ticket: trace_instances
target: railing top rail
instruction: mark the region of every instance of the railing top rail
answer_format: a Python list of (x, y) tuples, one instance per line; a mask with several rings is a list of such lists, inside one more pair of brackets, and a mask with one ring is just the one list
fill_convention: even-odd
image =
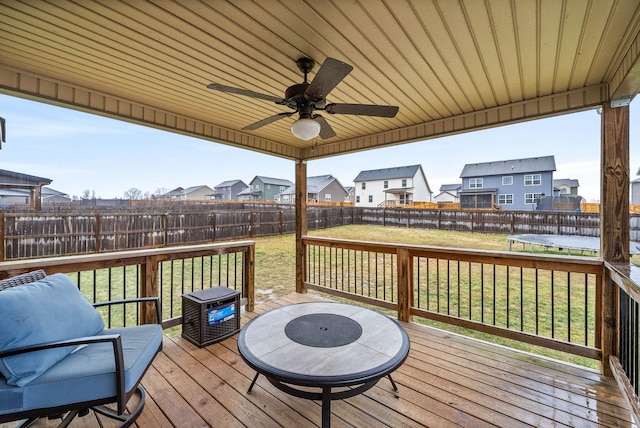
[(638, 267), (629, 263), (617, 263), (605, 262), (605, 267), (607, 270), (612, 281), (618, 285), (623, 290), (634, 300), (640, 304), (640, 267)]
[(166, 256), (167, 260), (171, 258), (182, 257), (186, 254), (200, 255), (207, 254), (221, 254), (231, 252), (244, 251), (249, 247), (255, 245), (255, 241), (248, 240), (210, 244), (176, 246), (148, 249), (108, 252), (93, 254), (77, 255), (8, 261), (0, 262), (0, 272), (12, 272), (25, 271), (50, 267), (57, 267), (64, 272), (63, 266), (76, 266), (82, 264), (104, 265), (108, 264), (117, 265), (119, 260), (127, 260), (131, 261), (137, 259), (141, 260), (147, 257), (158, 256)]
[(596, 257), (560, 255), (546, 255), (501, 251), (473, 249), (407, 244), (375, 242), (307, 236), (303, 236), (303, 241), (307, 244), (323, 246), (332, 246), (348, 249), (388, 253), (396, 253), (398, 249), (406, 249), (414, 256), (461, 260), (472, 262), (514, 266), (533, 267), (566, 271), (575, 271), (591, 273), (601, 273), (603, 268), (603, 261)]

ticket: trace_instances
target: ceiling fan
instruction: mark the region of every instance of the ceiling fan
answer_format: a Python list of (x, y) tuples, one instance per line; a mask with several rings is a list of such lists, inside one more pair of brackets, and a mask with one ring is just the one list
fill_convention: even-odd
[(246, 126), (242, 130), (254, 130), (283, 118), (299, 113), (299, 119), (292, 124), (291, 129), (294, 136), (306, 141), (319, 136), (323, 139), (333, 138), (336, 134), (324, 117), (314, 112), (321, 110), (331, 114), (345, 114), (384, 117), (393, 118), (400, 108), (396, 106), (357, 104), (333, 103), (327, 103), (326, 97), (354, 68), (350, 65), (332, 58), (326, 59), (312, 80), (308, 82), (307, 76), (315, 65), (314, 60), (307, 58), (301, 58), (296, 61), (297, 66), (304, 75), (304, 82), (290, 86), (286, 89), (284, 98), (214, 83), (208, 84), (208, 88), (232, 94), (241, 95), (273, 102), (277, 104), (286, 106), (294, 111), (280, 113)]

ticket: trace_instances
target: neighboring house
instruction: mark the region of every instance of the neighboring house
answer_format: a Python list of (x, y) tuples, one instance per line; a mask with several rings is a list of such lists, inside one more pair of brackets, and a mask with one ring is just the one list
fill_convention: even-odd
[(279, 201), (279, 194), (289, 187), (295, 184), (289, 180), (260, 176), (255, 176), (247, 188), (242, 191), (238, 194), (238, 200), (247, 201), (258, 201), (262, 200)]
[(411, 205), (415, 202), (432, 202), (432, 193), (421, 165), (413, 165), (373, 170), (361, 171), (355, 179), (355, 205), (367, 207), (388, 206), (402, 206)]
[(43, 187), (41, 193), (42, 203), (45, 204), (57, 205), (62, 204), (71, 204), (71, 199), (68, 194), (52, 189), (48, 187)]
[[(349, 196), (347, 191), (333, 175), (322, 175), (322, 176), (307, 177), (307, 198), (308, 202), (343, 202), (348, 201)], [(289, 187), (279, 194), (281, 203), (295, 203), (295, 185)]]
[(347, 192), (348, 196), (348, 202), (354, 202), (355, 200), (355, 187), (353, 186), (346, 186), (344, 187)]
[(438, 203), (458, 203), (460, 199), (459, 193), (462, 188), (462, 184), (444, 184), (439, 188), (440, 193), (434, 197), (434, 201)]
[(242, 180), (228, 180), (221, 183), (214, 187), (213, 199), (218, 200), (238, 200), (238, 195), (240, 192), (248, 187)]
[(462, 209), (489, 209), (498, 208), (510, 210), (529, 210), (536, 209), (538, 201), (545, 196), (553, 195), (553, 173), (556, 169), (554, 156), (539, 157), (469, 164), (465, 165), (460, 176), (463, 181), (460, 193), (460, 205)]
[(562, 196), (571, 195), (575, 196), (579, 195), (578, 188), (579, 190), (579, 181), (576, 179), (553, 179), (554, 192), (554, 196)]
[(194, 186), (186, 188), (179, 187), (166, 193), (157, 197), (160, 199), (177, 200), (203, 200), (212, 199), (214, 191), (211, 187), (204, 185)]
[(50, 179), (44, 178), (16, 172), (5, 170), (0, 170), (0, 205), (28, 205), (32, 208), (38, 210), (41, 206), (41, 196), (43, 186), (48, 185), (53, 181)]
[[(631, 188), (630, 193), (631, 204), (640, 204), (640, 178), (638, 178), (630, 182), (630, 184)], [(640, 168), (636, 173), (637, 176), (640, 176)]]

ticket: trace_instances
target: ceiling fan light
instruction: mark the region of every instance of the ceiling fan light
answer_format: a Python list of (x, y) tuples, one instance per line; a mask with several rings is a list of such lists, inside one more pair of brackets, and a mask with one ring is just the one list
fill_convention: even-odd
[(296, 137), (303, 140), (309, 140), (318, 136), (321, 129), (321, 125), (316, 121), (312, 119), (307, 118), (303, 118), (297, 120), (292, 124), (291, 129), (292, 134)]

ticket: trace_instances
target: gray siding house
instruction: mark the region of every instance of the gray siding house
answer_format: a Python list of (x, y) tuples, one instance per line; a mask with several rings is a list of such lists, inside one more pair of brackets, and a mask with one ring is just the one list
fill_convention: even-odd
[(556, 169), (554, 156), (539, 157), (470, 164), (465, 165), (460, 176), (463, 181), (460, 193), (460, 205), (462, 209), (491, 209), (498, 208), (508, 210), (535, 210), (540, 199), (554, 194), (553, 173)]
[[(349, 196), (348, 192), (334, 176), (330, 175), (324, 175), (320, 176), (307, 177), (307, 188), (308, 202), (344, 202), (349, 200)], [(280, 203), (295, 203), (295, 186), (291, 186), (280, 194)]]
[(238, 194), (248, 187), (242, 180), (228, 180), (221, 183), (214, 187), (213, 200), (238, 200)]
[(238, 200), (247, 201), (275, 201), (279, 202), (279, 194), (291, 186), (295, 184), (289, 180), (260, 176), (256, 176), (250, 183), (249, 187), (248, 187), (238, 194)]

